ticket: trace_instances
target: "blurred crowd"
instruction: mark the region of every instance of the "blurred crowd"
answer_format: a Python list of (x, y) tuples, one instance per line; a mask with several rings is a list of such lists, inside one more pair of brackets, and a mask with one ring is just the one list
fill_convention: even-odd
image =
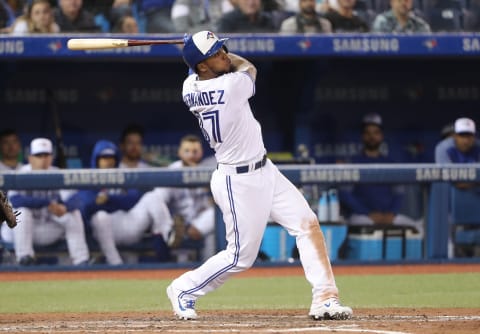
[(202, 30), (211, 30), (220, 33), (343, 33), (347, 32), (362, 33), (411, 33), (480, 31), (480, 0), (101, 0), (0, 0), (0, 32), (18, 35), (36, 33), (123, 33), (127, 34), (146, 33), (190, 33)]

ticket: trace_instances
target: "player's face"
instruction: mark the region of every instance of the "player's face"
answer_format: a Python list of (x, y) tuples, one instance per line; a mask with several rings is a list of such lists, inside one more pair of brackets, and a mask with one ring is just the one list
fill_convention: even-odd
[(222, 47), (219, 51), (210, 57), (198, 64), (197, 67), (199, 71), (199, 74), (208, 78), (213, 78), (231, 72), (232, 68), (231, 61), (226, 52)]
[(467, 133), (463, 133), (461, 134), (456, 134), (454, 135), (454, 139), (456, 147), (460, 152), (465, 153), (467, 152), (474, 146), (475, 142), (475, 137), (473, 134)]
[(380, 127), (376, 125), (366, 125), (363, 131), (362, 138), (362, 139), (364, 147), (368, 150), (378, 150), (383, 141), (384, 137), (383, 138), (383, 133)]
[(20, 141), (17, 135), (12, 134), (12, 135), (5, 136), (0, 142), (0, 152), (2, 157), (6, 159), (13, 159), (17, 158), (21, 150), (21, 146)]
[(32, 170), (45, 170), (49, 168), (52, 164), (53, 160), (53, 156), (52, 154), (42, 153), (44, 154), (30, 155), (28, 159), (31, 166)]
[(49, 4), (45, 3), (37, 3), (32, 7), (31, 12), (31, 19), (34, 24), (36, 28), (43, 30), (47, 29), (49, 24), (52, 20), (52, 12)]
[(349, 9), (353, 9), (355, 7), (356, 1), (357, 0), (338, 0), (338, 3), (341, 8)]
[(77, 14), (80, 10), (83, 4), (83, 0), (59, 0), (59, 4), (63, 12), (68, 15), (77, 15)]
[(99, 169), (111, 168), (115, 168), (116, 162), (116, 160), (114, 156), (102, 156), (98, 158), (98, 160), (97, 165)]
[(236, 1), (238, 7), (242, 13), (248, 16), (253, 15), (259, 12), (261, 8), (261, 0), (237, 0), (237, 3)]
[(141, 158), (143, 141), (141, 136), (136, 133), (132, 133), (126, 136), (124, 141), (121, 145), (122, 152), (128, 159), (133, 160), (140, 160)]
[(393, 12), (397, 13), (401, 15), (407, 15), (411, 9), (412, 7), (412, 0), (391, 0), (390, 4), (393, 11)]
[(178, 152), (179, 157), (186, 166), (196, 166), (201, 160), (203, 156), (203, 149), (201, 143), (197, 142), (187, 141), (183, 141), (180, 145)]
[(137, 21), (132, 17), (128, 16), (126, 16), (122, 24), (122, 32), (125, 33), (135, 34), (139, 32)]
[(300, 0), (299, 2), (299, 6), (302, 13), (308, 14), (310, 15), (315, 14), (315, 10), (316, 2), (315, 0)]

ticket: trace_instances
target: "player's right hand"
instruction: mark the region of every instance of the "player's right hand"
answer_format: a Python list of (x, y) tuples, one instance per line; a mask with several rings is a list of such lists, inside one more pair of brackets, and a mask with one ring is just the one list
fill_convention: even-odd
[(104, 192), (100, 192), (99, 194), (98, 192), (96, 199), (96, 203), (97, 205), (101, 205), (105, 204), (108, 200), (108, 194)]

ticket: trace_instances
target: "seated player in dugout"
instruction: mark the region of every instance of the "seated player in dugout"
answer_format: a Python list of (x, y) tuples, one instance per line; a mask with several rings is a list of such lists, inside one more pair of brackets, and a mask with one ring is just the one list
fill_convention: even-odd
[[(165, 192), (165, 201), (169, 203), (169, 207), (172, 213), (180, 216), (185, 226), (175, 226), (177, 230), (176, 233), (177, 240), (171, 241), (173, 247), (179, 243), (183, 233), (189, 239), (198, 241), (203, 239), (205, 243), (202, 253), (202, 259), (205, 260), (214, 254), (216, 250), (214, 230), (215, 226), (215, 211), (213, 199), (210, 190), (206, 187), (196, 187), (192, 188), (163, 188)], [(202, 165), (203, 153), (203, 149), (201, 140), (198, 136), (192, 135), (186, 135), (180, 141), (178, 152), (179, 159), (171, 164), (168, 168), (198, 167)], [(185, 231), (178, 231), (179, 228)]]
[[(88, 231), (86, 232), (91, 233), (91, 219), (93, 215), (99, 211), (113, 212), (119, 210), (129, 210), (136, 204), (143, 194), (140, 190), (132, 188), (127, 189), (117, 188), (105, 188), (103, 189), (93, 188), (89, 189), (81, 190), (68, 201), (67, 205), (78, 208), (81, 212)], [(97, 169), (118, 168), (120, 161), (120, 152), (118, 147), (113, 142), (106, 140), (98, 140), (92, 151), (90, 164), (91, 168)]]
[[(419, 232), (423, 232), (423, 219), (417, 221), (406, 215), (399, 213), (404, 195), (404, 188), (400, 185), (378, 184), (357, 184), (352, 185), (341, 186), (339, 194), (342, 207), (347, 210), (350, 215), (348, 222), (351, 225), (372, 225), (376, 224), (397, 225), (406, 225), (411, 226)], [(362, 130), (361, 137), (363, 146), (360, 154), (351, 158), (350, 163), (364, 163), (373, 164), (392, 163), (395, 161), (386, 153), (382, 152), (382, 146), (384, 142), (383, 124), (381, 116), (377, 114), (366, 114), (362, 121)]]
[[(17, 260), (20, 265), (33, 265), (38, 263), (35, 254), (35, 246), (46, 246), (51, 245), (62, 239), (66, 240), (69, 254), (73, 265), (84, 265), (90, 262), (89, 252), (85, 237), (84, 225), (80, 212), (75, 208), (67, 205), (68, 199), (74, 191), (54, 190), (10, 190), (8, 195), (13, 208), (17, 209), (21, 216), (21, 222), (13, 229), (5, 229), (6, 225), (2, 225), (2, 239), (8, 242), (13, 242)], [(28, 164), (23, 166), (20, 171), (24, 172), (54, 170), (58, 168), (52, 166), (53, 156), (53, 149), (52, 142), (46, 138), (35, 138), (30, 145), (30, 153), (28, 159)]]

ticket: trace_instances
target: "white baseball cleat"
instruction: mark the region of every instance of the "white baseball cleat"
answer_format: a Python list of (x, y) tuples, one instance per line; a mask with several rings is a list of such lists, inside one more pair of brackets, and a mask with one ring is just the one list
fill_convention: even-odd
[(182, 293), (180, 290), (176, 289), (171, 285), (169, 285), (166, 290), (169, 299), (172, 305), (175, 314), (179, 319), (184, 320), (193, 320), (197, 318), (197, 315), (195, 309), (195, 305), (196, 299)]
[(342, 306), (337, 298), (330, 298), (319, 303), (312, 303), (309, 313), (313, 320), (346, 320), (351, 318), (353, 314), (352, 308), (346, 306)]

